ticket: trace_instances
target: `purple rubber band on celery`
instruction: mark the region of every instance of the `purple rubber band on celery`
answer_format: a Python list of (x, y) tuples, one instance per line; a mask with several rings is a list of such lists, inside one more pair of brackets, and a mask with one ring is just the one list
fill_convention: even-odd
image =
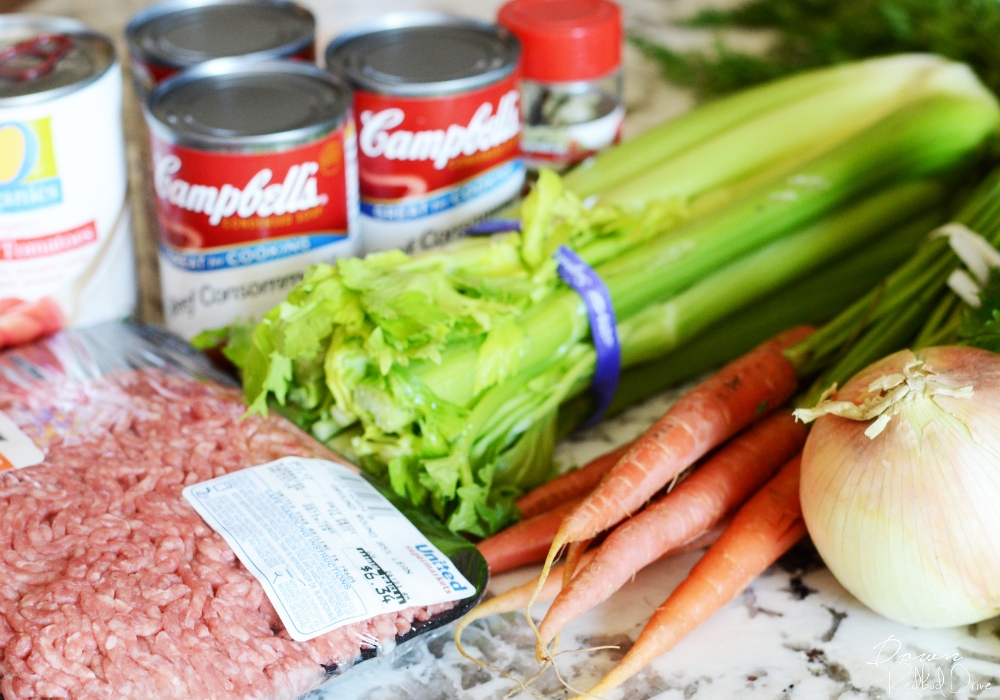
[(555, 254), (559, 276), (580, 295), (587, 308), (593, 343), (596, 353), (596, 364), (591, 386), (591, 391), (597, 402), (596, 410), (581, 427), (588, 427), (600, 421), (616, 393), (621, 369), (621, 349), (618, 337), (615, 313), (607, 287), (597, 273), (573, 251), (565, 246), (561, 246)]
[(485, 235), (503, 232), (519, 232), (521, 229), (521, 221), (518, 219), (487, 219), (489, 220), (480, 221), (466, 229), (466, 235)]

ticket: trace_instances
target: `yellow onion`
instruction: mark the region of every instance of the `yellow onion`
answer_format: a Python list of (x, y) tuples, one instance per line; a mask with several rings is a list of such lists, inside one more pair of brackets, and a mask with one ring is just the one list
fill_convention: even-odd
[(799, 414), (807, 420), (818, 417), (804, 448), (801, 477), (802, 512), (809, 532), (821, 556), (840, 583), (867, 606), (890, 619), (917, 626), (936, 627), (974, 623), (1000, 614), (1000, 355), (973, 348), (950, 346), (898, 352), (860, 371), (830, 400)]

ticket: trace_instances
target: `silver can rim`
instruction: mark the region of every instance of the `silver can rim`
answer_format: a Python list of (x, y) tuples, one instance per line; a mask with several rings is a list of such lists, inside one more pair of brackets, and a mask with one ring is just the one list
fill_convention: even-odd
[(310, 33), (297, 42), (268, 50), (248, 53), (237, 56), (213, 58), (209, 61), (236, 59), (248, 60), (273, 60), (293, 56), (315, 43), (316, 21), (314, 14), (308, 9), (290, 0), (164, 0), (140, 11), (131, 18), (125, 29), (125, 35), (130, 56), (133, 61), (138, 61), (147, 66), (153, 65), (178, 70), (184, 70), (200, 64), (190, 64), (179, 61), (173, 61), (168, 58), (146, 50), (138, 40), (138, 34), (146, 24), (161, 17), (177, 12), (224, 5), (268, 5), (290, 10), (307, 20), (311, 26)]
[(81, 90), (100, 80), (112, 70), (119, 66), (117, 54), (113, 43), (109, 37), (97, 31), (82, 21), (70, 18), (29, 13), (14, 13), (12, 14), (0, 14), (0, 31), (9, 26), (37, 25), (40, 29), (92, 39), (106, 46), (111, 59), (105, 67), (92, 75), (70, 84), (33, 93), (12, 97), (0, 97), (0, 108), (13, 107), (48, 102)]
[[(499, 25), (436, 11), (400, 11), (386, 14), (376, 20), (359, 25), (340, 34), (328, 44), (324, 55), (326, 69), (351, 84), (355, 89), (387, 95), (423, 97), (461, 93), (492, 85), (512, 75), (520, 64), (521, 45), (513, 34)], [(432, 82), (388, 85), (356, 74), (339, 70), (334, 64), (334, 56), (344, 47), (355, 40), (368, 35), (388, 31), (429, 26), (473, 28), (494, 35), (510, 47), (511, 57), (502, 67), (464, 78)]]
[[(352, 114), (353, 94), (349, 86), (335, 76), (313, 65), (288, 60), (248, 61), (242, 58), (223, 58), (206, 62), (172, 76), (157, 86), (145, 99), (142, 106), (146, 122), (153, 134), (162, 141), (178, 146), (223, 153), (233, 153), (263, 151), (271, 152), (293, 148), (319, 140), (344, 125)], [(267, 134), (247, 136), (223, 137), (181, 132), (169, 124), (163, 122), (153, 114), (152, 105), (171, 91), (197, 81), (239, 75), (267, 73), (298, 74), (318, 79), (347, 95), (343, 105), (335, 117), (300, 128)]]

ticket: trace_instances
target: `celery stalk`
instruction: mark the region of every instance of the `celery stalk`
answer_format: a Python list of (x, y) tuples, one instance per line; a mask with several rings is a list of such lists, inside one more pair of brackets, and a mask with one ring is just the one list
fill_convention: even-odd
[[(935, 96), (912, 105), (908, 110), (891, 115), (804, 167), (797, 175), (764, 185), (754, 195), (637, 247), (596, 268), (608, 288), (620, 321), (656, 303), (668, 299), (733, 261), (830, 212), (859, 195), (890, 182), (947, 171), (960, 162), (999, 122), (995, 102)], [(527, 342), (518, 366), (530, 373), (553, 363), (588, 332), (586, 309), (576, 293), (566, 290), (527, 310), (519, 319)], [(467, 406), (476, 398), (473, 374), (454, 371), (454, 367), (471, 367), (479, 350), (468, 344), (446, 350), (440, 363), (425, 362), (414, 365), (414, 372), (432, 393), (460, 406)]]
[(567, 188), (582, 197), (599, 194), (631, 179), (681, 152), (745, 121), (816, 94), (856, 81), (859, 74), (869, 70), (873, 62), (845, 64), (834, 69), (810, 71), (722, 98), (667, 122), (601, 154), (567, 174), (565, 180)]
[[(822, 266), (826, 262), (864, 245), (871, 246), (885, 233), (901, 226), (899, 233), (888, 237), (895, 248), (911, 248), (932, 222), (940, 221), (941, 214), (935, 206), (942, 203), (944, 190), (938, 182), (912, 182), (888, 189), (874, 196), (726, 268), (714, 279), (707, 280), (671, 302), (653, 307), (618, 326), (623, 350), (623, 365), (627, 367), (643, 359), (661, 357), (698, 334), (715, 320), (730, 316), (742, 308)], [(576, 343), (560, 365), (548, 371), (551, 378), (538, 390), (524, 388), (540, 372), (533, 368), (489, 390), (479, 400), (469, 416), (469, 433), (478, 436), (469, 454), (474, 464), (487, 464), (496, 459), (498, 451), (509, 444), (509, 436), (523, 433), (534, 439), (529, 427), (548, 416), (559, 404), (584, 391), (594, 370), (595, 354), (588, 342)], [(693, 321), (688, 327), (663, 329), (656, 326), (656, 317), (688, 317)], [(506, 475), (498, 468), (493, 477), (507, 483)], [(909, 221), (929, 208), (936, 209)]]
[(870, 241), (875, 235), (902, 224), (916, 213), (943, 204), (945, 189), (940, 183), (919, 181), (886, 189), (859, 204), (825, 218), (798, 233), (766, 246), (712, 274), (665, 303), (650, 306), (620, 324), (620, 334), (623, 350), (623, 365), (628, 366), (658, 357), (674, 349), (722, 318), (797, 279), (823, 263)]
[[(881, 282), (889, 271), (907, 259), (929, 230), (942, 221), (942, 212), (936, 212), (918, 217), (898, 230), (797, 282), (765, 297), (746, 308), (718, 322), (678, 348), (654, 360), (631, 367), (622, 373), (618, 390), (605, 415), (614, 416), (635, 404), (671, 387), (707, 372), (742, 354), (785, 329), (803, 324), (818, 325), (828, 320)], [(594, 401), (582, 385), (575, 396), (560, 407), (558, 435), (564, 438), (594, 411)]]
[[(881, 357), (908, 346), (921, 347), (929, 343), (944, 344), (957, 342), (956, 296), (946, 287), (947, 278), (961, 263), (944, 238), (931, 238), (902, 265), (886, 278), (881, 286), (845, 310), (816, 333), (785, 352), (802, 377), (808, 377), (822, 371), (805, 395), (798, 400), (800, 406), (814, 406), (822, 393), (834, 384), (842, 384), (857, 372)], [(1000, 245), (1000, 169), (996, 169), (971, 195), (955, 219), (982, 235), (995, 246)]]
[[(980, 88), (967, 70), (956, 70), (936, 57), (918, 55), (895, 57), (857, 65), (859, 74), (854, 81), (804, 98), (744, 122), (667, 160), (620, 185), (600, 194), (601, 202), (622, 204), (627, 207), (640, 207), (648, 200), (675, 197), (692, 200), (722, 184), (745, 178), (776, 163), (781, 170), (791, 168), (808, 160), (916, 101), (960, 91), (958, 85), (968, 84), (970, 94)], [(955, 84), (939, 80), (942, 72), (954, 73)]]
[(655, 128), (603, 154), (565, 176), (566, 187), (583, 198), (595, 194), (606, 200), (636, 204), (642, 192), (651, 191), (654, 199), (672, 195), (693, 196), (739, 178), (779, 159), (802, 155), (809, 148), (827, 146), (873, 123), (905, 101), (922, 93), (931, 74), (954, 65), (934, 56), (914, 54), (880, 58), (801, 74), (734, 95), (716, 101)]

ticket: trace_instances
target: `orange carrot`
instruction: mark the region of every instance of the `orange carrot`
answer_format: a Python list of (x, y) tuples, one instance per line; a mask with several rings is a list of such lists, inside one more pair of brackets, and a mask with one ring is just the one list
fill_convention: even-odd
[(779, 407), (792, 395), (797, 385), (795, 367), (780, 352), (808, 335), (812, 329), (801, 327), (785, 332), (719, 370), (715, 375), (687, 393), (632, 446), (598, 486), (563, 523), (552, 547), (558, 548), (569, 542), (592, 537), (632, 514), (671, 479), (715, 447), (746, 427), (763, 414)]
[(523, 519), (527, 519), (548, 511), (568, 501), (581, 498), (590, 493), (598, 484), (603, 476), (614, 466), (627, 450), (630, 445), (624, 445), (612, 451), (597, 457), (582, 467), (562, 475), (522, 496), (515, 503)]
[[(536, 578), (528, 582), (482, 602), (459, 621), (456, 631), (456, 640), (460, 634), (462, 630), (474, 621), (491, 615), (523, 610), (525, 605), (537, 586), (538, 579)], [(560, 590), (563, 565), (553, 568), (551, 578), (543, 587), (537, 597), (535, 602), (540, 603), (552, 600)], [(597, 550), (584, 553), (580, 560), (584, 564), (590, 561)]]
[(478, 543), (477, 547), (486, 560), (493, 575), (523, 566), (543, 562), (560, 524), (567, 514), (580, 503), (581, 498), (576, 498), (551, 510), (521, 521)]
[[(527, 583), (517, 586), (478, 605), (458, 622), (455, 633), (455, 640), (463, 654), (469, 659), (460, 642), (461, 634), (468, 625), (477, 620), (493, 615), (523, 610), (537, 587), (538, 579), (536, 578)], [(724, 528), (717, 527), (702, 533), (687, 543), (665, 554), (664, 557), (675, 556), (711, 546), (724, 533)], [(552, 569), (550, 577), (536, 597), (535, 602), (541, 603), (551, 601), (559, 592), (562, 580), (564, 567), (560, 565)], [(583, 553), (579, 560), (579, 566), (586, 566), (596, 554), (598, 550), (591, 550)]]
[(539, 628), (542, 641), (547, 644), (574, 618), (608, 598), (645, 566), (713, 525), (751, 496), (784, 464), (802, 449), (807, 433), (807, 427), (794, 419), (789, 411), (781, 411), (737, 436), (700, 466), (694, 474), (657, 502), (617, 527), (602, 544), (590, 564), (578, 571), (558, 595)]
[(593, 541), (593, 537), (588, 539), (577, 541), (570, 544), (567, 551), (564, 563), (563, 578), (563, 587), (568, 585), (577, 571), (581, 566), (581, 562), (582, 554), (587, 551)]
[(730, 526), (695, 566), (688, 576), (656, 611), (626, 655), (588, 694), (601, 696), (627, 680), (654, 658), (671, 649), (690, 632), (735, 598), (761, 573), (806, 534), (799, 498), (799, 485), (801, 454), (783, 467), (780, 472), (739, 510)]
[[(716, 374), (687, 393), (632, 446), (598, 486), (561, 524), (544, 563), (540, 579), (543, 584), (554, 560), (566, 544), (589, 538), (615, 525), (635, 511), (670, 480), (714, 448), (764, 414), (782, 405), (795, 391), (797, 384), (795, 368), (781, 352), (810, 334), (813, 328), (802, 326), (784, 332), (722, 368)], [(537, 639), (536, 657), (539, 662), (550, 657), (528, 612), (525, 616)]]

